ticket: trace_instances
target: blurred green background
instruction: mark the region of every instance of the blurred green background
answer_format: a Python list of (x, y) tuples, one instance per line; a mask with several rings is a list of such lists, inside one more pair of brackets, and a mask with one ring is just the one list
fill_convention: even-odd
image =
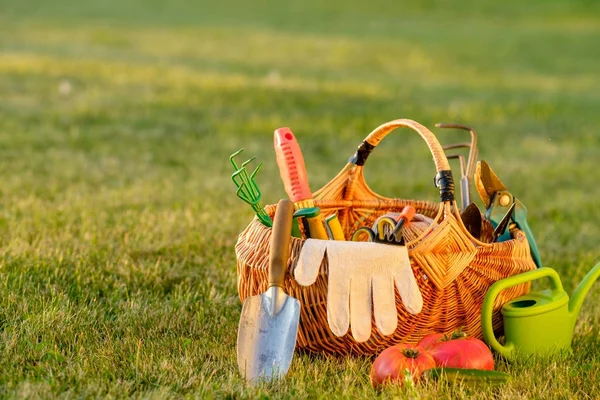
[[(266, 205), (285, 197), (272, 148), (272, 131), (280, 126), (291, 126), (302, 146), (313, 192), (334, 177), (365, 136), (379, 124), (397, 118), (411, 118), (433, 129), (442, 144), (466, 140), (462, 134), (432, 128), (437, 121), (468, 124), (479, 132), (479, 153), (529, 209), (529, 219), (546, 265), (557, 268), (569, 293), (599, 258), (598, 161), (600, 154), (600, 3), (593, 1), (337, 1), (123, 1), (119, 2), (0, 0), (0, 350), (0, 393), (5, 397), (369, 397), (378, 396), (449, 397), (492, 396), (490, 391), (473, 392), (448, 385), (426, 385), (411, 393), (395, 388), (376, 394), (368, 383), (369, 358), (341, 359), (303, 354), (296, 358), (287, 380), (271, 387), (246, 388), (236, 372), (235, 342), (241, 304), (237, 296), (234, 246), (238, 234), (252, 218), (251, 209), (236, 198), (228, 156), (242, 147), (265, 164), (257, 179)], [(594, 288), (584, 305), (574, 345), (575, 359), (534, 366), (498, 365), (519, 378), (494, 396), (501, 398), (575, 398), (599, 391), (600, 358), (597, 353), (600, 293)], [(385, 196), (435, 200), (437, 191), (430, 182), (435, 171), (426, 147), (416, 134), (401, 129), (386, 138), (369, 159), (365, 177), (374, 190)]]

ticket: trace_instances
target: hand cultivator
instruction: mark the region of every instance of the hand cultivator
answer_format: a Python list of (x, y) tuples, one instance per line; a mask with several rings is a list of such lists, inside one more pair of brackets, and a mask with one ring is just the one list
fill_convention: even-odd
[(235, 171), (231, 177), (237, 188), (237, 196), (250, 205), (255, 212), (259, 220), (267, 227), (272, 227), (272, 221), (264, 209), (260, 206), (261, 193), (254, 178), (262, 166), (262, 162), (258, 165), (254, 171), (249, 175), (246, 167), (257, 157), (253, 157), (246, 161), (239, 167), (233, 159), (245, 150), (242, 148), (231, 155), (229, 159)]

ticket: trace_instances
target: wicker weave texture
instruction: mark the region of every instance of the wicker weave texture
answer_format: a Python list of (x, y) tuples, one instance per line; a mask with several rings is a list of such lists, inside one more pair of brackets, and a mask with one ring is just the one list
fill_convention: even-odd
[[(328, 267), (327, 258), (323, 260), (317, 281), (309, 287), (301, 287), (292, 277), (304, 240), (292, 238), (285, 286), (288, 294), (301, 302), (301, 315), (297, 347), (309, 351), (343, 355), (350, 354), (374, 354), (395, 343), (406, 342), (414, 343), (426, 334), (434, 332), (447, 333), (459, 328), (476, 337), (482, 338), (480, 318), (482, 302), (489, 286), (500, 279), (530, 270), (535, 269), (524, 232), (513, 230), (513, 240), (497, 243), (487, 243), (491, 225), (484, 226), (482, 238), (473, 238), (462, 222), (455, 202), (436, 203), (424, 201), (393, 199), (380, 196), (373, 192), (364, 181), (363, 167), (348, 163), (334, 179), (314, 194), (315, 205), (320, 207), (323, 215), (337, 213), (347, 239), (359, 226), (368, 226), (384, 213), (401, 211), (404, 206), (412, 204), (427, 223), (409, 224), (405, 233), (412, 269), (423, 297), (423, 310), (417, 315), (408, 313), (396, 291), (398, 327), (392, 335), (384, 336), (378, 332), (372, 320), (372, 337), (364, 343), (355, 342), (350, 332), (339, 338), (329, 330), (327, 314), (327, 285)], [(271, 229), (263, 225), (255, 218), (239, 236), (236, 246), (239, 294), (242, 301), (267, 290)], [(450, 169), (440, 144), (432, 133), (420, 124), (409, 120), (396, 120), (378, 127), (364, 140), (375, 146), (393, 130), (399, 127), (406, 127), (417, 131), (426, 142), (432, 152), (437, 171)], [(500, 309), (504, 303), (529, 291), (529, 283), (504, 290), (495, 301), (493, 323), (498, 331), (502, 325)], [(265, 207), (268, 214), (274, 215), (275, 205)]]

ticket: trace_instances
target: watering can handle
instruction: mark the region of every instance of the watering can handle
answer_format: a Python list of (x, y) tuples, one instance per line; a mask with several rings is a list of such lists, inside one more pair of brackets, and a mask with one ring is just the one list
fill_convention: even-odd
[(487, 292), (483, 302), (481, 319), (483, 338), (492, 348), (503, 356), (509, 359), (513, 349), (513, 343), (507, 343), (504, 347), (498, 342), (494, 335), (492, 319), (494, 302), (502, 290), (521, 284), (530, 282), (541, 278), (548, 277), (551, 279), (552, 292), (563, 292), (563, 287), (560, 278), (556, 271), (551, 268), (542, 267), (538, 269), (530, 271), (503, 279), (496, 282), (491, 286)]

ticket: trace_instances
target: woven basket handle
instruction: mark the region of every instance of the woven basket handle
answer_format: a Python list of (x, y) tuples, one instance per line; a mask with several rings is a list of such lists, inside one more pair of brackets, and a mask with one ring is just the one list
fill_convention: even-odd
[(454, 201), (454, 184), (449, 162), (441, 145), (434, 134), (424, 126), (410, 119), (398, 119), (383, 124), (372, 131), (363, 141), (354, 155), (349, 160), (349, 162), (358, 166), (363, 166), (370, 154), (383, 138), (387, 136), (392, 131), (401, 127), (407, 127), (419, 133), (428, 146), (433, 158), (436, 168), (437, 173), (434, 180), (434, 185), (440, 189), (440, 197), (442, 202), (450, 202)]

